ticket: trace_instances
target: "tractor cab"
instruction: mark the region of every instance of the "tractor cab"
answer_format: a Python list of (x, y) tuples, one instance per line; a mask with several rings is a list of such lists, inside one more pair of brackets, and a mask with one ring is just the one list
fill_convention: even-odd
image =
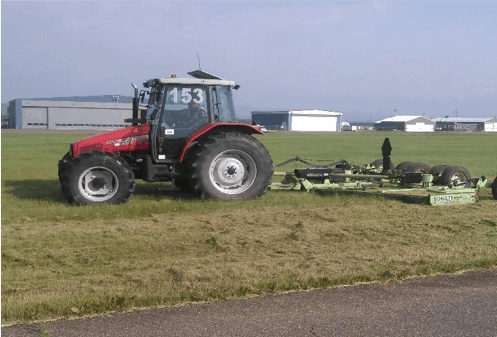
[[(134, 122), (149, 122), (151, 125), (150, 140), (153, 160), (158, 163), (175, 161), (179, 158), (186, 140), (210, 124), (217, 123), (236, 122), (236, 118), (231, 90), (240, 88), (234, 81), (225, 80), (211, 74), (198, 70), (188, 73), (194, 78), (177, 78), (174, 74), (169, 78), (152, 79), (144, 83), (144, 87), (151, 91), (142, 91), (140, 95), (135, 95), (135, 100), (139, 99), (143, 102), (145, 95), (149, 95), (148, 103), (138, 109), (147, 108), (142, 113), (142, 118)], [(133, 110), (134, 116), (139, 114)]]

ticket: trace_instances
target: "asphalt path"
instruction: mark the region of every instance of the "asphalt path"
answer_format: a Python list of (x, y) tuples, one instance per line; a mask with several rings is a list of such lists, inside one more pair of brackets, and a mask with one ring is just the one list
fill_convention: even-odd
[[(191, 305), (181, 307), (154, 309), (101, 316), (88, 319), (79, 319), (46, 323), (45, 327), (50, 337), (93, 336), (309, 336), (488, 336), (497, 337), (497, 269), (470, 272), (459, 275), (447, 275), (409, 280), (399, 283), (361, 285), (331, 289), (289, 293), (281, 295), (266, 295), (250, 299)], [(39, 324), (2, 328), (1, 335), (5, 337), (24, 336), (40, 336)]]

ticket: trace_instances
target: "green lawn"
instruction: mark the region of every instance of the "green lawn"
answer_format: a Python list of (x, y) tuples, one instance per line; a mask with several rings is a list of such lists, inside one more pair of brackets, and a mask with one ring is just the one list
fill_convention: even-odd
[[(67, 152), (69, 144), (84, 135), (65, 133), (2, 133), (2, 324), (101, 313), (116, 310), (253, 296), (262, 293), (315, 288), (360, 282), (401, 280), (407, 277), (479, 268), (489, 268), (497, 265), (497, 204), (488, 191), (482, 193), (479, 204), (447, 207), (408, 204), (382, 198), (271, 191), (259, 199), (230, 202), (196, 200), (173, 189), (169, 183), (139, 184), (133, 197), (127, 204), (96, 207), (67, 206), (60, 192), (57, 177), (57, 162)], [(273, 133), (257, 137), (266, 145), (275, 163), (297, 156), (315, 160), (334, 160), (343, 158), (355, 164), (366, 164), (380, 158), (383, 139), (388, 136), (393, 147), (392, 160), (396, 163), (407, 160), (438, 164), (452, 164), (466, 167), (474, 176), (485, 175), (493, 177), (497, 172), (496, 135), (479, 133), (409, 134), (398, 132), (351, 132), (339, 134), (295, 134)]]
[[(91, 219), (95, 216), (110, 219), (119, 216), (134, 218), (153, 213), (161, 213), (170, 211), (150, 202), (170, 197), (162, 194), (161, 189), (170, 187), (168, 183), (152, 184), (140, 183), (131, 204), (98, 208), (68, 207), (62, 198), (57, 177), (57, 162), (66, 153), (71, 142), (86, 135), (81, 134), (59, 133), (15, 133), (2, 135), (2, 221), (7, 223), (11, 221), (21, 221), (26, 218), (41, 220), (62, 220)], [(437, 164), (448, 164), (462, 166), (468, 169), (473, 176), (494, 176), (497, 172), (497, 154), (494, 150), (497, 146), (497, 136), (493, 134), (471, 133), (408, 134), (403, 132), (346, 132), (339, 134), (304, 134), (272, 133), (257, 137), (267, 146), (275, 164), (296, 156), (317, 160), (331, 160), (344, 159), (355, 164), (367, 164), (381, 157), (381, 146), (385, 137), (389, 137), (393, 148), (392, 161), (397, 164), (403, 161), (425, 162), (433, 166)], [(181, 207), (195, 211), (207, 206), (197, 201), (190, 201)], [(214, 203), (212, 207), (238, 207), (238, 203), (220, 206)], [(288, 165), (276, 170), (291, 170), (293, 166)], [(178, 195), (180, 202), (182, 195)]]

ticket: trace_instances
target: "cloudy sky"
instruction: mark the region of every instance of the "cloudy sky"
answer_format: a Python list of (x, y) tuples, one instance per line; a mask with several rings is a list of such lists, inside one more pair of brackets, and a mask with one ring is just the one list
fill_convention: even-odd
[(1, 102), (19, 98), (98, 95), (110, 94), (132, 95), (131, 82), (139, 84), (150, 78), (165, 77), (175, 72), (180, 77), (187, 77), (187, 72), (198, 68), (197, 52), (203, 70), (237, 82), (242, 86), (235, 94), (237, 106), (243, 115), (258, 109), (324, 109), (344, 112), (344, 121), (375, 119), (392, 116), (395, 108), (398, 114), (424, 114), (428, 117), (455, 116), (456, 109), (459, 117), (493, 117), (497, 115), (497, 2), (427, 2), (303, 2), (185, 1), (180, 2), (116, 1), (34, 1), (1, 1)]

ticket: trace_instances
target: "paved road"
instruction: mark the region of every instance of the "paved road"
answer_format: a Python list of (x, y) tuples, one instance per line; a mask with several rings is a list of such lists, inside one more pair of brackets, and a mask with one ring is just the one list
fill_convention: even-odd
[[(456, 276), (449, 275), (407, 281), (401, 284), (373, 284), (327, 290), (318, 290), (280, 295), (269, 295), (251, 299), (142, 311), (95, 318), (45, 323), (50, 337), (95, 336), (301, 336), (497, 336), (497, 269), (471, 272)], [(2, 336), (40, 336), (38, 325), (2, 328)]]

